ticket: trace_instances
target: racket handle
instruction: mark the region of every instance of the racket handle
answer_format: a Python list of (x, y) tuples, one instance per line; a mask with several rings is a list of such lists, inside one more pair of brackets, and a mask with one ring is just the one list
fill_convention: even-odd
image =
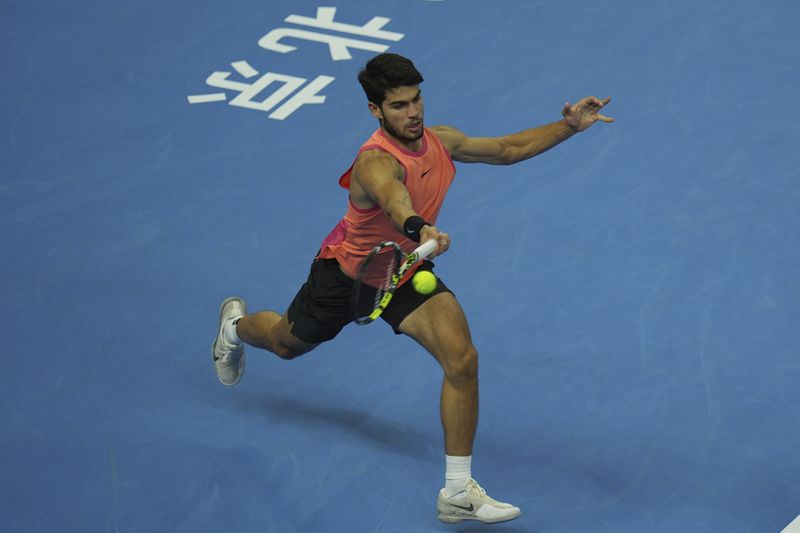
[(436, 240), (431, 239), (422, 244), (415, 249), (413, 253), (417, 255), (417, 260), (421, 260), (425, 258), (436, 250), (438, 246)]

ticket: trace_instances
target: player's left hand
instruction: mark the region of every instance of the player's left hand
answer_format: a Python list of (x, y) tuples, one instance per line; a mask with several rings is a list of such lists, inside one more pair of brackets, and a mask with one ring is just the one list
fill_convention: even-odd
[(573, 105), (567, 102), (562, 110), (562, 114), (567, 124), (577, 132), (583, 131), (598, 121), (609, 123), (614, 121), (614, 119), (601, 114), (598, 112), (612, 100), (609, 96), (603, 100), (591, 96), (582, 99)]

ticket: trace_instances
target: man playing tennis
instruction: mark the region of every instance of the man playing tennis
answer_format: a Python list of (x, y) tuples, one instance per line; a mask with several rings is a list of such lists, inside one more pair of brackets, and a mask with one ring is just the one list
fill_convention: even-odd
[[(429, 258), (445, 253), (451, 245), (449, 235), (436, 227), (436, 220), (455, 171), (454, 162), (505, 165), (520, 162), (544, 152), (595, 123), (614, 121), (598, 113), (611, 99), (584, 98), (574, 105), (566, 104), (562, 111), (563, 120), (506, 136), (491, 138), (469, 137), (451, 126), (424, 127), (423, 99), (419, 86), (423, 79), (410, 60), (396, 54), (380, 54), (368, 62), (358, 78), (366, 94), (370, 111), (381, 126), (362, 146), (351, 168), (340, 179), (340, 184), (350, 192), (346, 214), (323, 242), (308, 277), (284, 315), (267, 310), (248, 315), (242, 298), (226, 298), (221, 307), (218, 333), (211, 351), (219, 380), (230, 387), (240, 381), (245, 367), (244, 344), (266, 349), (285, 359), (293, 359), (334, 338), (343, 327), (354, 319), (351, 303), (353, 285), (361, 264), (371, 249), (383, 241), (396, 241), (406, 253), (414, 249), (420, 241), (435, 240), (438, 246)], [(521, 515), (520, 508), (491, 499), (471, 476), (471, 456), (478, 415), (478, 354), (472, 343), (467, 321), (457, 299), (440, 279), (430, 294), (417, 293), (408, 282), (400, 285), (381, 317), (396, 331), (417, 340), (438, 362), (444, 371), (440, 408), (445, 440), (446, 464), (445, 485), (438, 495), (438, 518), (446, 522), (473, 520), (489, 523), (510, 520)], [(431, 270), (434, 266), (426, 260), (419, 268)]]

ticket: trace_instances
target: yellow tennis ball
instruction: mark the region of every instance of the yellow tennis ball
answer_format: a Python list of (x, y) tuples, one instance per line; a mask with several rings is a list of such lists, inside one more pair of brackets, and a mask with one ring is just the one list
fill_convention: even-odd
[(429, 294), (435, 290), (437, 283), (436, 277), (432, 272), (425, 270), (416, 272), (412, 279), (412, 285), (416, 291), (422, 294)]

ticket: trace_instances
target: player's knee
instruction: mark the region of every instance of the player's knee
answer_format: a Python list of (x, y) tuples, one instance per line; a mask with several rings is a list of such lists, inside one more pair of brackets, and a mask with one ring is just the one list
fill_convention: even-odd
[(291, 351), (283, 348), (279, 348), (275, 350), (275, 354), (280, 358), (286, 360), (291, 360), (297, 357), (297, 354), (292, 353)]
[(313, 347), (302, 347), (304, 348), (291, 347), (284, 344), (278, 344), (273, 351), (276, 355), (282, 359), (287, 360), (291, 360), (296, 358), (310, 351)]
[(470, 345), (469, 346), (450, 355), (444, 367), (447, 378), (452, 381), (472, 381), (478, 378), (478, 355), (474, 346)]
[(302, 354), (284, 345), (279, 345), (275, 347), (274, 353), (282, 359), (287, 360), (291, 360), (297, 357)]

